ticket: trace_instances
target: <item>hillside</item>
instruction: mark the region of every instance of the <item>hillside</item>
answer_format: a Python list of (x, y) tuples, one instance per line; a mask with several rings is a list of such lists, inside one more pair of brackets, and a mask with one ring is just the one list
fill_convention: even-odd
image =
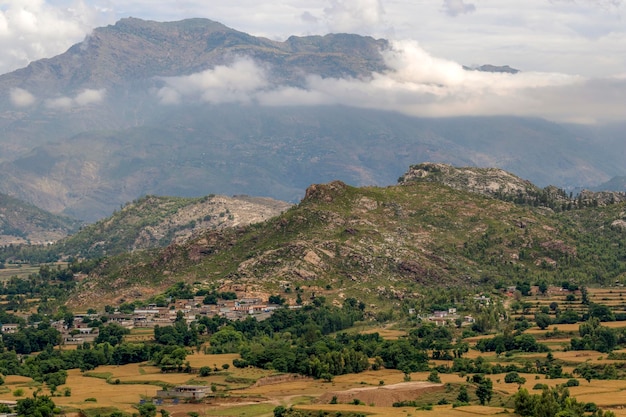
[(288, 209), (292, 204), (266, 198), (259, 198), (244, 196), (231, 197), (210, 195), (202, 198), (190, 198), (147, 196), (128, 204), (108, 218), (86, 227), (76, 234), (59, 243), (59, 249), (62, 253), (87, 257), (97, 257), (105, 255), (114, 255), (135, 250), (166, 246), (176, 242), (184, 242), (193, 235), (202, 232), (242, 226), (267, 220)]
[(194, 235), (205, 231), (245, 226), (252, 223), (261, 222), (278, 215), (289, 208), (291, 204), (267, 198), (240, 196), (229, 197), (225, 196), (210, 195), (199, 198), (193, 198), (146, 196), (127, 204), (112, 215), (95, 223), (83, 227), (73, 235), (45, 248), (32, 248), (39, 254), (42, 250), (46, 252), (46, 258), (53, 259), (64, 257), (83, 258), (90, 259), (116, 255), (137, 250), (164, 247), (173, 243), (183, 243)]
[[(565, 189), (587, 188), (625, 174), (623, 160), (626, 153), (623, 124), (608, 127), (561, 124), (534, 118), (510, 117), (461, 117), (437, 118), (411, 117), (393, 112), (331, 104), (317, 95), (314, 85), (320, 81), (342, 83), (371, 80), (393, 70), (385, 59), (389, 41), (349, 34), (289, 38), (280, 42), (250, 35), (203, 18), (163, 23), (130, 18), (99, 29), (63, 54), (34, 62), (25, 68), (0, 76), (0, 191), (48, 210), (92, 222), (110, 215), (118, 206), (144, 195), (166, 195), (194, 197), (210, 194), (248, 194), (298, 202), (309, 184), (339, 180), (358, 186), (391, 184), (412, 162), (433, 161), (465, 166), (498, 167), (528, 179), (543, 187), (552, 184)], [(188, 84), (204, 78), (216, 88), (204, 94)], [(289, 100), (292, 94), (312, 95), (307, 105), (295, 105)], [(253, 93), (266, 90), (275, 93), (274, 101), (264, 102)], [(191, 94), (181, 96), (172, 90), (176, 85)], [(507, 69), (493, 64), (481, 69), (491, 71)]]
[(59, 240), (76, 231), (80, 227), (80, 222), (76, 220), (52, 214), (30, 204), (4, 194), (0, 194), (0, 246), (12, 244), (32, 243), (33, 244), (45, 244)]
[(625, 248), (613, 244), (624, 237), (620, 221), (626, 220), (626, 209), (623, 203), (555, 212), (548, 208), (519, 205), (474, 193), (454, 189), (439, 182), (407, 181), (397, 186), (356, 188), (338, 181), (327, 184), (310, 186), (302, 202), (277, 218), (245, 228), (208, 232), (182, 245), (173, 245), (158, 253), (130, 255), (104, 261), (84, 284), (72, 303), (81, 304), (83, 299), (130, 300), (160, 291), (178, 280), (213, 283), (218, 286), (228, 283), (250, 291), (279, 292), (287, 286), (310, 286), (333, 298), (352, 296), (382, 305), (390, 300), (419, 296), (420, 288), (427, 285), (450, 289), (488, 284), (492, 286), (507, 286), (521, 280), (534, 282), (540, 279), (556, 281), (562, 276), (582, 282), (609, 282), (626, 279)]

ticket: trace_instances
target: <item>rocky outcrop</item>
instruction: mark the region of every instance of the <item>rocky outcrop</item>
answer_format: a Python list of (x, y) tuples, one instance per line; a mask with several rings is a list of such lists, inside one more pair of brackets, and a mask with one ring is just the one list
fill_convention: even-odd
[(535, 194), (541, 190), (530, 182), (501, 169), (495, 168), (457, 167), (441, 163), (424, 163), (412, 166), (399, 180), (400, 185), (413, 181), (421, 181), (438, 182), (456, 189), (492, 196), (514, 196)]
[(399, 180), (400, 185), (416, 181), (438, 182), (458, 190), (468, 191), (516, 203), (553, 208), (559, 211), (574, 208), (609, 205), (626, 201), (626, 192), (603, 191), (599, 192), (584, 190), (576, 196), (569, 195), (563, 190), (554, 186), (548, 186), (542, 189), (527, 181), (501, 169), (496, 168), (456, 167), (441, 163), (424, 163), (412, 166)]
[(340, 193), (348, 187), (346, 184), (341, 181), (334, 181), (327, 184), (314, 184), (308, 187), (306, 191), (304, 201), (313, 200), (327, 202), (327, 203), (332, 202), (336, 195)]
[(597, 192), (586, 190), (582, 190), (578, 196), (578, 200), (585, 206), (604, 206), (608, 205), (622, 202), (626, 201), (626, 192), (604, 191)]

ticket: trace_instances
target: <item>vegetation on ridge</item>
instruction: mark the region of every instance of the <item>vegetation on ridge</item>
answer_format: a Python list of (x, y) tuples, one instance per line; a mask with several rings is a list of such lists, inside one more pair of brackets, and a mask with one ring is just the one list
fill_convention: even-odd
[(121, 291), (153, 285), (163, 287), (181, 279), (190, 282), (232, 282), (260, 287), (267, 291), (279, 289), (282, 284), (327, 286), (347, 295), (358, 294), (368, 301), (401, 299), (420, 292), (423, 286), (435, 285), (441, 288), (465, 287), (483, 284), (502, 286), (523, 282), (561, 282), (569, 279), (579, 283), (606, 283), (624, 279), (626, 252), (620, 220), (625, 217), (623, 203), (555, 213), (545, 208), (514, 204), (451, 188), (438, 183), (412, 181), (396, 186), (354, 188), (339, 182), (310, 186), (305, 199), (297, 206), (269, 221), (238, 229), (208, 232), (185, 244), (171, 246), (151, 257), (146, 254), (126, 255), (103, 262), (86, 285), (94, 292)]
[(93, 259), (130, 252), (135, 250), (166, 246), (176, 241), (180, 243), (200, 231), (212, 230), (243, 225), (272, 217), (289, 208), (291, 204), (267, 198), (240, 196), (231, 197), (210, 195), (196, 198), (146, 196), (125, 205), (114, 212), (112, 216), (81, 228), (77, 233), (52, 245), (23, 247), (13, 246), (0, 249), (0, 259), (16, 262), (52, 262), (67, 257), (74, 259)]

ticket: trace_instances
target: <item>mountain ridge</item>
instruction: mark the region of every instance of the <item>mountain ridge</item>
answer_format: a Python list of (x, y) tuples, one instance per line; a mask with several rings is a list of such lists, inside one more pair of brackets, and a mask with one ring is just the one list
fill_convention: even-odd
[[(50, 95), (86, 88), (96, 89), (126, 85), (130, 82), (162, 77), (187, 75), (228, 63), (238, 54), (263, 59), (270, 57), (274, 59), (285, 58), (278, 61), (281, 68), (275, 75), (286, 74), (305, 64), (308, 70), (324, 76), (347, 74), (354, 76), (367, 74), (372, 71), (385, 69), (378, 48), (387, 47), (387, 41), (348, 34), (331, 34), (323, 36), (299, 37), (292, 36), (283, 43), (253, 36), (208, 19), (197, 18), (171, 22), (158, 22), (126, 17), (113, 25), (97, 28), (81, 42), (70, 47), (66, 52), (55, 57), (36, 61), (23, 68), (0, 76), (0, 91), (7, 93), (7, 85), (33, 90)], [(293, 74), (276, 81), (293, 80)], [(352, 59), (346, 59), (345, 52), (352, 53)], [(317, 62), (311, 57), (326, 58)], [(31, 82), (15, 82), (25, 78)], [(358, 44), (360, 48), (350, 49)]]
[[(624, 201), (602, 206), (582, 206), (556, 212), (545, 207), (509, 202), (477, 192), (454, 188), (439, 181), (415, 181), (406, 177), (399, 184), (385, 187), (352, 187), (340, 181), (311, 185), (300, 203), (275, 218), (242, 228), (206, 232), (180, 245), (173, 244), (157, 252), (126, 255), (106, 260), (94, 270), (71, 301), (77, 306), (94, 297), (112, 302), (131, 301), (159, 292), (179, 281), (196, 282), (219, 287), (226, 285), (267, 293), (278, 293), (286, 286), (315, 288), (331, 298), (355, 296), (369, 303), (384, 305), (409, 297), (419, 298), (419, 288), (426, 286), (445, 288), (475, 287), (484, 284), (503, 286), (514, 284), (518, 280), (557, 280), (564, 275), (581, 282), (610, 282), (626, 278), (626, 264), (619, 260), (626, 252), (612, 243), (626, 232), (626, 215)], [(510, 182), (513, 177), (507, 173), (505, 181)], [(527, 187), (525, 180), (517, 179)]]
[(5, 258), (18, 262), (45, 259), (50, 261), (68, 259), (96, 259), (125, 253), (152, 249), (173, 244), (180, 244), (197, 234), (209, 230), (216, 230), (241, 227), (252, 223), (261, 222), (273, 217), (290, 208), (291, 204), (277, 200), (242, 195), (229, 197), (221, 195), (208, 195), (203, 197), (191, 198), (159, 196), (145, 196), (128, 203), (121, 207), (111, 215), (92, 224), (84, 225), (69, 236), (60, 236), (54, 243), (39, 247), (35, 246), (21, 250), (5, 250)]
[(294, 106), (290, 104), (267, 106), (252, 101), (241, 104), (183, 101), (175, 105), (161, 102), (157, 93), (171, 77), (183, 83), (187, 76), (228, 68), (236, 57), (246, 57), (261, 71), (268, 86), (305, 90), (308, 80), (331, 78), (337, 80), (365, 79), (389, 70), (381, 51), (390, 45), (387, 40), (348, 34), (296, 37), (280, 42), (252, 36), (204, 18), (165, 23), (126, 18), (114, 25), (96, 29), (90, 37), (60, 55), (32, 63), (26, 68), (0, 76), (0, 169), (0, 191), (50, 211), (92, 221), (105, 217), (122, 204), (147, 194), (195, 197), (209, 194), (266, 196), (287, 201), (299, 201), (309, 184), (337, 179), (357, 186), (390, 184), (413, 162), (434, 161), (461, 166), (492, 166), (505, 169), (543, 186), (552, 184), (564, 189), (590, 188), (624, 173), (626, 146), (621, 125), (606, 127), (564, 125), (536, 118), (506, 117), (460, 117), (441, 119), (411, 117), (392, 112), (335, 105)]

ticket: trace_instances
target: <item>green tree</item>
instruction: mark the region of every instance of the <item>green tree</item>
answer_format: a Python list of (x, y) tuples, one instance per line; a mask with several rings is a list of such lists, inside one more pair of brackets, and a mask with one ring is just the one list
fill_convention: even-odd
[(540, 397), (535, 401), (534, 414), (535, 417), (554, 417), (560, 412), (561, 407), (558, 401), (558, 395), (556, 395), (556, 391), (551, 390), (548, 388), (544, 388)]
[(151, 403), (147, 403), (143, 404), (139, 404), (138, 409), (140, 417), (156, 417), (157, 410), (155, 405)]
[(52, 417), (54, 413), (55, 404), (48, 396), (39, 396), (35, 398), (28, 398), (17, 401), (16, 412), (19, 417)]
[(279, 295), (270, 295), (268, 301), (271, 304), (283, 305), (285, 303), (286, 299), (283, 297)]
[(112, 347), (122, 343), (124, 335), (130, 334), (130, 330), (116, 323), (111, 323), (106, 326), (101, 327), (98, 335), (95, 341), (97, 343), (109, 343)]
[(485, 405), (485, 404), (490, 402), (493, 394), (493, 384), (491, 379), (481, 376), (476, 390), (476, 394), (478, 398), (481, 405)]
[(535, 321), (537, 325), (541, 330), (544, 330), (553, 322), (548, 314), (541, 313), (537, 313), (536, 315), (535, 313)]
[(515, 409), (515, 413), (523, 417), (533, 416), (535, 411), (535, 396), (531, 396), (528, 391), (524, 387), (515, 394), (514, 399)]
[(238, 353), (243, 342), (243, 334), (229, 326), (226, 326), (217, 332), (210, 338), (211, 352), (216, 354), (229, 353)]
[(459, 390), (459, 393), (456, 400), (462, 403), (469, 403), (470, 400), (466, 385), (462, 385)]
[(286, 416), (287, 412), (287, 409), (283, 406), (281, 405), (274, 408), (273, 413), (274, 417), (282, 417)]

